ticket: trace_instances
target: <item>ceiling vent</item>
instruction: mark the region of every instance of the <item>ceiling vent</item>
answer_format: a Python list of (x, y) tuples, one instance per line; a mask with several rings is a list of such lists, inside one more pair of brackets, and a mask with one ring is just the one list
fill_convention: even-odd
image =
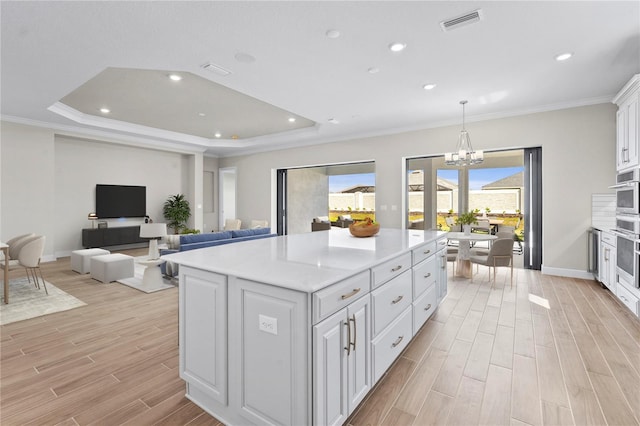
[(202, 68), (208, 71), (212, 72), (221, 76), (226, 76), (232, 73), (228, 70), (222, 67), (215, 64), (209, 62), (202, 65)]
[(479, 9), (472, 12), (444, 21), (440, 22), (440, 25), (443, 31), (447, 32), (460, 27), (478, 22), (483, 19), (482, 9)]

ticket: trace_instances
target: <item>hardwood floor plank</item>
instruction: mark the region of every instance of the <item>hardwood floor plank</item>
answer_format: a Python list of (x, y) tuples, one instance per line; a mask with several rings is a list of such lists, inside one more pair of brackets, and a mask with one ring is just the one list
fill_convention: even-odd
[(500, 313), (500, 308), (495, 306), (491, 306), (487, 305), (484, 311), (478, 330), (480, 332), (490, 334), (495, 334), (497, 328), (499, 315)]
[(534, 341), (536, 345), (551, 347), (555, 346), (554, 345), (554, 340), (551, 326), (550, 321), (546, 312), (544, 315), (536, 314), (532, 314), (534, 330)]
[(461, 381), (455, 401), (447, 422), (448, 425), (455, 426), (467, 426), (479, 424), (480, 411), (485, 387), (485, 383), (465, 376), (463, 376)]
[(634, 425), (638, 424), (638, 419), (634, 417), (633, 411), (632, 411), (613, 377), (601, 375), (596, 373), (590, 372), (589, 374), (597, 397), (600, 402), (604, 416), (608, 424), (617, 425)]
[(454, 397), (457, 393), (458, 386), (462, 376), (472, 345), (471, 343), (459, 340), (455, 340), (440, 371), (433, 384), (432, 389), (443, 394)]
[(556, 426), (571, 426), (575, 425), (570, 409), (564, 406), (563, 406), (547, 401), (542, 400), (542, 409), (543, 425)]
[(469, 310), (456, 336), (456, 339), (465, 341), (469, 342), (473, 342), (476, 336), (480, 323), (482, 316), (482, 312)]
[(411, 415), (416, 416), (423, 404), (426, 397), (442, 367), (447, 357), (447, 352), (436, 349), (431, 349), (428, 354), (416, 368), (414, 372), (400, 393), (394, 405), (398, 409)]
[(562, 370), (555, 348), (551, 348), (544, 346), (536, 345), (536, 357), (541, 399), (565, 407), (569, 406)]
[(497, 366), (492, 364), (490, 365), (480, 412), (480, 419), (479, 423), (483, 425), (506, 425), (510, 424), (511, 416), (511, 394), (512, 370)]
[(494, 335), (482, 333), (477, 333), (476, 339), (473, 343), (465, 368), (464, 367), (463, 375), (480, 381), (486, 381), (494, 343)]
[(514, 354), (513, 365), (512, 388), (512, 408), (511, 417), (532, 425), (537, 425), (542, 424), (541, 412), (541, 408), (539, 400), (539, 389), (537, 377), (536, 359)]
[(514, 348), (514, 328), (506, 326), (499, 325), (496, 334), (491, 357), (491, 363), (506, 368), (511, 369), (513, 360)]
[(514, 344), (514, 353), (532, 358), (535, 358), (535, 344), (534, 337), (533, 322), (531, 321), (517, 319), (515, 327)]
[(402, 355), (406, 358), (410, 359), (417, 363), (419, 363), (428, 351), (431, 345), (442, 328), (444, 324), (436, 321), (428, 320), (424, 325), (404, 351)]
[(415, 417), (394, 407), (393, 406), (385, 418), (382, 424), (390, 426), (410, 426), (414, 423)]
[(413, 424), (417, 426), (438, 425), (445, 424), (448, 417), (454, 401), (454, 398), (431, 390), (428, 395), (423, 406)]
[(583, 388), (578, 386), (567, 384), (567, 388), (571, 407), (571, 411), (575, 420), (575, 425), (594, 425), (594, 426), (606, 424), (599, 402), (594, 392), (591, 388)]

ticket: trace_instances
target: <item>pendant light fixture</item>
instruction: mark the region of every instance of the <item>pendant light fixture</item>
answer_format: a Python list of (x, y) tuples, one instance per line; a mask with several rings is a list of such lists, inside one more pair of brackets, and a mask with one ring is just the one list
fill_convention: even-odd
[(459, 102), (463, 108), (463, 112), (462, 129), (459, 136), (456, 151), (449, 153), (445, 153), (445, 164), (453, 166), (465, 166), (483, 163), (483, 151), (474, 151), (471, 144), (469, 135), (465, 128), (465, 109), (466, 99)]

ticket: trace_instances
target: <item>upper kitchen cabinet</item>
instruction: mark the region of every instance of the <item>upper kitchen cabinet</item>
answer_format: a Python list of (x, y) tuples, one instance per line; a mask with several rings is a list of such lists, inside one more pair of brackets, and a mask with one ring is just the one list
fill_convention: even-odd
[(618, 105), (617, 120), (617, 137), (616, 152), (617, 170), (620, 171), (640, 166), (639, 158), (640, 144), (639, 132), (640, 116), (640, 74), (636, 74), (623, 88), (615, 97), (612, 102)]

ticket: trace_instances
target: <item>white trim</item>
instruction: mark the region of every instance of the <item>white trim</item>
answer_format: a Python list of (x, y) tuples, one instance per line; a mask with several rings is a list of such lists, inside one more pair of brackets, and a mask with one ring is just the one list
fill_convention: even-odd
[(541, 270), (542, 274), (546, 275), (563, 276), (561, 277), (577, 278), (589, 280), (594, 280), (593, 274), (589, 272), (581, 270), (570, 269), (562, 268), (546, 267), (543, 265)]

